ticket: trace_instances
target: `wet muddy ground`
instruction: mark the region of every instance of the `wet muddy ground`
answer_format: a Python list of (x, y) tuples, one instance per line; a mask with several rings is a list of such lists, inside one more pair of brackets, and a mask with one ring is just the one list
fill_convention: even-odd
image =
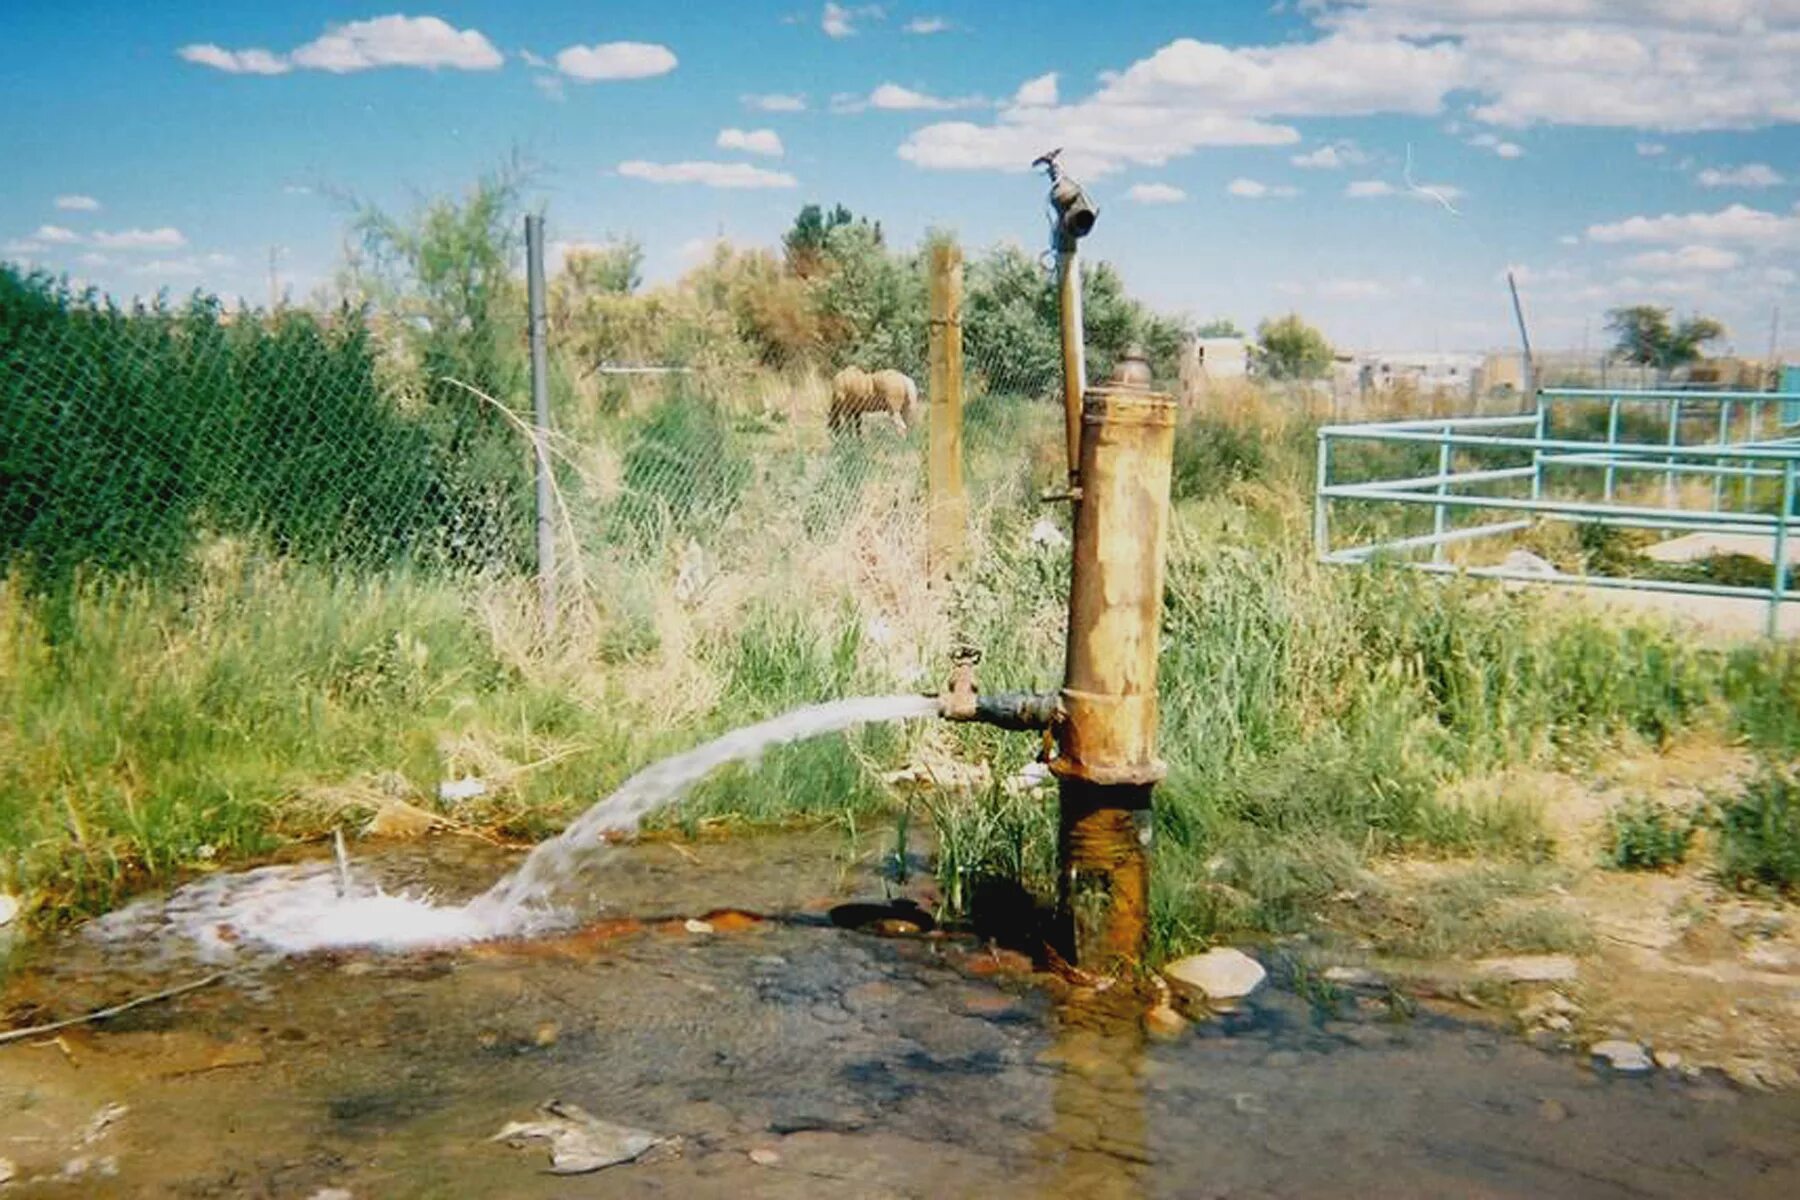
[[(884, 897), (874, 854), (848, 856), (839, 835), (797, 835), (693, 846), (645, 845), (622, 850), (604, 866), (608, 906), (595, 922), (565, 936), (434, 953), (318, 955), (239, 972), (208, 988), (61, 1035), (0, 1047), (0, 1153), (15, 1171), (4, 1195), (229, 1197), (942, 1196), (1792, 1196), (1800, 1193), (1800, 1094), (1747, 1092), (1717, 1076), (1599, 1074), (1585, 1059), (1536, 1051), (1509, 1032), (1362, 997), (1323, 1012), (1289, 990), (1264, 989), (1246, 1010), (1163, 1041), (1146, 1041), (1132, 1005), (1077, 997), (962, 938), (871, 937), (830, 924), (833, 902)], [(6, 1025), (65, 1015), (205, 973), (146, 928), (125, 945), (78, 938), (43, 948), (0, 998)], [(554, 1097), (605, 1119), (678, 1139), (639, 1162), (577, 1176), (551, 1176), (542, 1143), (516, 1149), (492, 1136)], [(456, 896), (489, 884), (507, 862), (480, 844), (446, 839), (366, 867)], [(712, 911), (710, 933), (685, 923)]]

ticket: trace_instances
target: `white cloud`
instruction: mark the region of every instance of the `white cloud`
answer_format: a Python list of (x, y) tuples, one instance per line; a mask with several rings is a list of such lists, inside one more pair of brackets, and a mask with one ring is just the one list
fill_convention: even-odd
[(1397, 187), (1383, 180), (1355, 180), (1346, 185), (1344, 195), (1349, 198), (1373, 198), (1402, 196), (1433, 203), (1442, 204), (1462, 198), (1465, 193), (1460, 187), (1443, 183), (1428, 183), (1407, 187)]
[(1368, 156), (1352, 141), (1345, 140), (1321, 146), (1312, 151), (1292, 156), (1289, 160), (1296, 166), (1311, 169), (1339, 169), (1346, 166), (1362, 164), (1368, 161)]
[(1474, 147), (1490, 150), (1499, 157), (1509, 159), (1523, 157), (1524, 149), (1514, 142), (1504, 140), (1491, 133), (1484, 132), (1467, 139), (1467, 144)]
[(931, 35), (949, 31), (954, 28), (952, 22), (942, 17), (915, 17), (907, 22), (903, 28), (906, 33), (916, 35)]
[(108, 265), (111, 261), (108, 256), (97, 252), (85, 252), (77, 257), (76, 262), (82, 266), (95, 267)]
[(778, 157), (784, 155), (784, 147), (778, 134), (772, 129), (748, 130), (727, 128), (721, 130), (716, 140), (717, 148)]
[(1767, 164), (1755, 162), (1731, 168), (1705, 168), (1698, 173), (1697, 180), (1700, 186), (1707, 188), (1733, 187), (1740, 188), (1761, 188), (1777, 186), (1785, 182), (1785, 177)]
[(10, 239), (0, 245), (0, 253), (11, 255), (33, 255), (39, 253), (47, 249), (43, 243), (27, 238)]
[[(1293, 145), (1299, 134), (1284, 121), (1312, 116), (1439, 115), (1450, 96), (1469, 96), (1476, 121), (1506, 129), (1545, 124), (1679, 131), (1762, 127), (1800, 122), (1800, 4), (1792, 0), (1366, 0), (1292, 5), (1312, 21), (1312, 31), (1295, 41), (1236, 48), (1189, 38), (1173, 40), (1143, 59), (1101, 74), (1098, 89), (1079, 101), (1046, 106), (1006, 105), (991, 123), (943, 122), (916, 130), (900, 148), (901, 157), (925, 168), (1020, 169), (1047, 146), (1064, 145), (1071, 170), (1090, 175), (1133, 165), (1159, 165), (1208, 145)], [(1520, 142), (1497, 139), (1491, 149), (1506, 157), (1523, 153)]]
[(229, 50), (208, 42), (183, 46), (176, 52), (184, 60), (234, 74), (281, 75), (295, 68), (319, 70), (339, 74), (385, 67), (409, 67), (431, 69), (487, 70), (501, 66), (503, 55), (477, 29), (459, 30), (437, 17), (392, 15), (329, 26), (324, 34), (284, 55), (260, 48)]
[(1800, 211), (1784, 215), (1735, 204), (1719, 211), (1630, 217), (1621, 221), (1590, 226), (1586, 232), (1590, 240), (1602, 243), (1638, 243), (1691, 244), (1710, 242), (1742, 242), (1754, 247), (1765, 248), (1800, 243)]
[(569, 46), (558, 52), (555, 58), (556, 67), (562, 74), (583, 82), (644, 79), (659, 76), (674, 70), (678, 63), (677, 57), (668, 47), (654, 43), (622, 41), (587, 46)]
[(854, 36), (858, 31), (856, 23), (864, 19), (881, 20), (886, 13), (878, 3), (853, 7), (827, 1), (822, 10), (820, 25), (825, 34), (835, 40)]
[(1296, 129), (1264, 119), (1269, 117), (1437, 112), (1459, 72), (1460, 52), (1453, 47), (1332, 35), (1313, 42), (1236, 49), (1186, 38), (1174, 41), (1120, 72), (1105, 74), (1099, 91), (1076, 103), (1040, 106), (1011, 103), (991, 125), (949, 121), (919, 129), (901, 146), (901, 157), (927, 168), (1023, 169), (1048, 146), (1063, 145), (1071, 170), (1090, 176), (1132, 165), (1158, 166), (1205, 145), (1291, 145), (1300, 139)]
[(145, 276), (190, 278), (200, 276), (203, 272), (201, 264), (192, 258), (147, 260), (130, 268), (132, 274)]
[(1139, 204), (1153, 205), (1172, 204), (1182, 202), (1188, 198), (1185, 191), (1172, 185), (1161, 183), (1141, 183), (1132, 186), (1127, 192), (1127, 198)]
[(57, 210), (68, 211), (93, 212), (99, 211), (102, 207), (99, 201), (93, 197), (82, 194), (65, 194), (55, 197), (54, 206)]
[(113, 232), (97, 231), (88, 239), (94, 245), (104, 249), (122, 250), (179, 248), (187, 244), (187, 239), (178, 229), (166, 226), (153, 229), (135, 228)]
[(767, 93), (769, 94), (748, 94), (741, 97), (742, 102), (748, 107), (756, 110), (768, 112), (801, 112), (807, 108), (806, 96), (799, 94)]
[(1056, 105), (1058, 98), (1058, 73), (1053, 71), (1036, 77), (1027, 81), (1019, 87), (1013, 98), (1013, 105), (1020, 107), (1039, 107)]
[(1800, 279), (1800, 273), (1788, 268), (1780, 267), (1769, 267), (1764, 269), (1763, 276), (1765, 282), (1780, 287), (1791, 285)]
[(68, 228), (44, 223), (30, 237), (35, 241), (50, 244), (74, 244), (83, 241), (81, 235)]
[(264, 49), (227, 50), (214, 43), (189, 44), (178, 49), (177, 55), (187, 62), (210, 67), (232, 74), (278, 75), (287, 73), (293, 66), (283, 57)]
[(773, 171), (745, 163), (730, 162), (692, 161), (661, 163), (630, 159), (619, 164), (618, 173), (623, 176), (661, 184), (692, 184), (721, 189), (753, 189), (792, 188), (797, 186), (797, 180), (788, 173)]
[(1573, 246), (1581, 244), (1579, 236), (1571, 234), (1565, 234), (1558, 237), (1558, 243), (1565, 246)]
[(1655, 142), (1638, 141), (1635, 145), (1636, 154), (1643, 157), (1658, 157), (1667, 153), (1668, 149), (1666, 144)]
[(1624, 259), (1625, 265), (1633, 269), (1649, 271), (1668, 272), (1717, 271), (1733, 269), (1741, 263), (1741, 256), (1734, 251), (1698, 244), (1691, 244), (1672, 251), (1659, 250), (1642, 252)]
[(1254, 199), (1291, 197), (1298, 194), (1298, 188), (1285, 185), (1269, 185), (1256, 180), (1244, 177), (1238, 177), (1230, 181), (1226, 189), (1229, 194), (1236, 197)]
[(941, 111), (982, 106), (984, 102), (979, 97), (942, 98), (889, 82), (879, 85), (870, 94), (865, 102), (854, 102), (840, 106), (842, 111), (856, 111), (862, 107), (888, 111)]

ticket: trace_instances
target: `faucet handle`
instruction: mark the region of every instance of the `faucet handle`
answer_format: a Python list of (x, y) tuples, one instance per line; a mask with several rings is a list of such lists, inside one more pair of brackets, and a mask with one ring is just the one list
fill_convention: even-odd
[(940, 715), (950, 720), (963, 721), (973, 720), (977, 712), (978, 696), (975, 679), (975, 668), (981, 658), (979, 649), (963, 643), (952, 651), (952, 670), (944, 692), (938, 698)]

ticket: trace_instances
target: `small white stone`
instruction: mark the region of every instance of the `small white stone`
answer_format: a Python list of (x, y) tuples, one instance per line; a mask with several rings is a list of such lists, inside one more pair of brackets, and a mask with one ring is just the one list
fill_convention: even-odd
[(705, 921), (691, 918), (684, 921), (684, 929), (691, 934), (710, 934), (714, 932), (713, 925)]
[(16, 897), (5, 893), (0, 893), (0, 927), (6, 926), (14, 920), (21, 908), (21, 903)]
[(1575, 959), (1566, 955), (1521, 955), (1483, 959), (1475, 963), (1475, 968), (1488, 978), (1508, 983), (1561, 983), (1572, 982), (1578, 977), (1579, 965)]
[(1202, 954), (1188, 956), (1170, 963), (1164, 969), (1165, 976), (1177, 986), (1200, 994), (1208, 1000), (1232, 1000), (1248, 996), (1262, 984), (1266, 977), (1266, 970), (1254, 959), (1236, 948), (1216, 948)]
[(1331, 966), (1322, 973), (1323, 980), (1337, 985), (1349, 987), (1379, 987), (1385, 983), (1385, 978), (1378, 973), (1365, 968), (1346, 966)]
[(1613, 1070), (1624, 1073), (1637, 1073), (1650, 1070), (1653, 1062), (1641, 1044), (1625, 1039), (1609, 1039), (1592, 1044), (1589, 1049), (1590, 1055), (1595, 1058), (1604, 1059)]
[(473, 776), (440, 782), (438, 792), (441, 800), (451, 803), (458, 803), (485, 795), (488, 789), (484, 780)]
[(4, 1185), (16, 1176), (16, 1168), (10, 1159), (0, 1158), (0, 1185)]

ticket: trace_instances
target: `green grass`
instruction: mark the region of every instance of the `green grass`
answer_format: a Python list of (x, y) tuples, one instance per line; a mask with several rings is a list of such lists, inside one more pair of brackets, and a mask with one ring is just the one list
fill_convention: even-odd
[[(732, 727), (821, 699), (935, 686), (953, 638), (981, 646), (983, 687), (1050, 689), (1060, 684), (1068, 554), (1026, 536), (1040, 516), (1066, 528), (1066, 512), (1030, 500), (1060, 469), (1055, 408), (990, 398), (969, 439), (977, 501), (970, 571), (950, 595), (926, 597), (911, 557), (882, 552), (917, 514), (917, 439), (806, 446), (783, 429), (670, 397), (645, 411), (599, 417), (624, 487), (576, 496), (575, 528), (590, 554), (593, 614), (549, 646), (530, 632), (530, 581), (301, 562), (266, 543), (198, 539), (177, 572), (84, 574), (56, 595), (5, 587), (0, 696), (0, 885), (33, 897), (39, 922), (109, 906), (139, 887), (259, 856), (285, 841), (319, 835), (368, 806), (369, 778), (397, 776), (427, 806), (445, 776), (466, 771), (499, 781), (493, 796), (457, 815), (525, 838), (548, 834), (635, 767)], [(1310, 431), (1295, 421), (1266, 436), (1222, 418), (1187, 424), (1164, 615), (1161, 747), (1171, 772), (1158, 792), (1152, 910), (1156, 952), (1176, 953), (1224, 936), (1304, 929), (1387, 854), (1477, 859), (1500, 878), (1440, 887), (1409, 909), (1392, 900), (1382, 920), (1392, 943), (1420, 953), (1455, 944), (1513, 950), (1577, 944), (1581, 934), (1524, 901), (1547, 838), (1528, 806), (1447, 801), (1453, 783), (1516, 765), (1578, 763), (1631, 742), (1657, 744), (1695, 726), (1718, 726), (1777, 756), (1800, 750), (1800, 653), (1787, 648), (1707, 649), (1658, 625), (1556, 607), (1545, 596), (1385, 569), (1325, 569), (1312, 560), (1304, 511)], [(913, 756), (926, 736), (1004, 781), (1037, 751), (1031, 737), (959, 725), (938, 730), (877, 729), (785, 748), (707, 782), (664, 823), (871, 820), (902, 805), (880, 776)], [(963, 914), (998, 883), (1048, 898), (1054, 884), (1055, 799), (996, 787), (979, 795), (928, 794), (908, 812), (932, 825), (946, 909)], [(1741, 809), (1730, 859), (1736, 878), (1792, 887), (1781, 849), (1793, 803), (1771, 792)], [(672, 599), (677, 560), (691, 542), (715, 578), (700, 600)], [(875, 639), (871, 620), (898, 621), (941, 604), (940, 618)]]

